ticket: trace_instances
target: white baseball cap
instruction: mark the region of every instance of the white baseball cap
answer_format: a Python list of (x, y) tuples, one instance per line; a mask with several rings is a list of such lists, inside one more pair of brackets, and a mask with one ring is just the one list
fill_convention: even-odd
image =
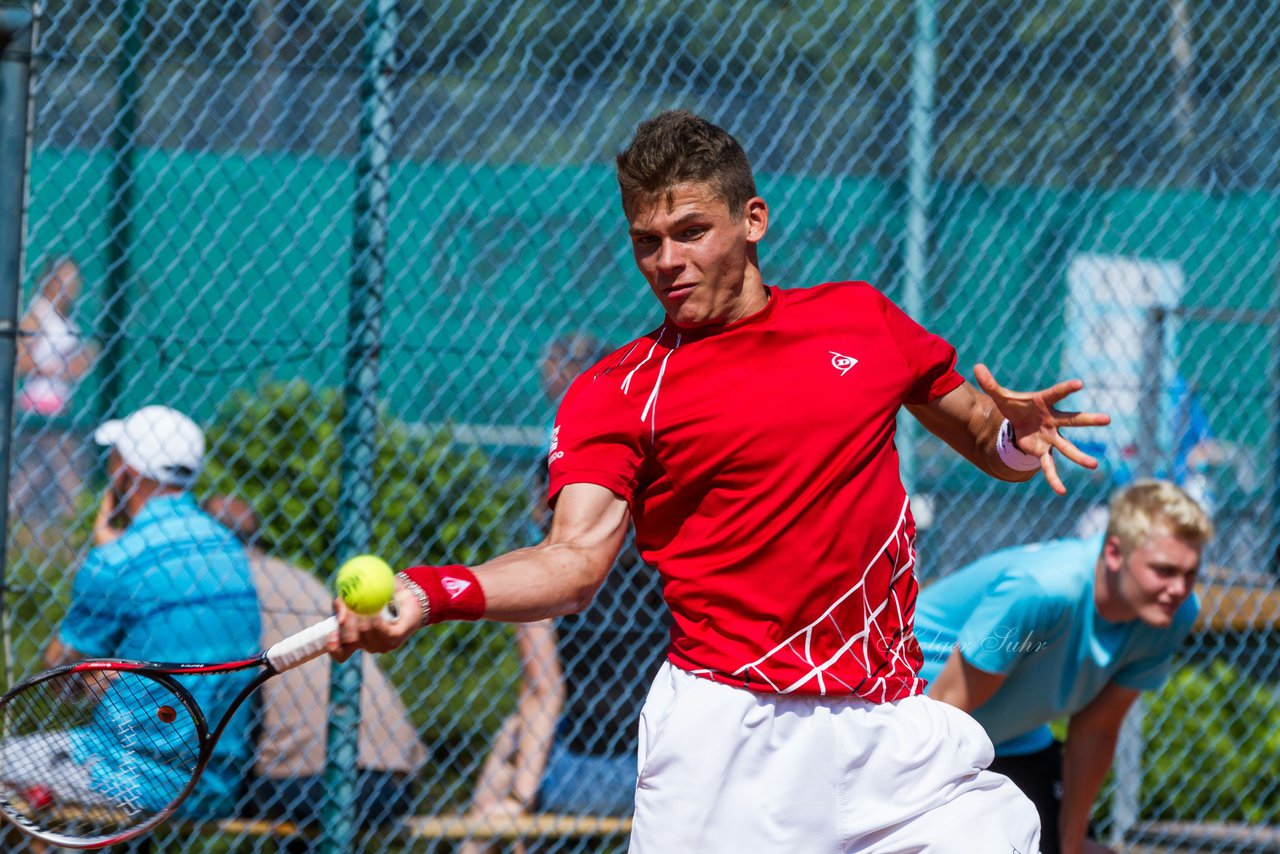
[(202, 468), (205, 449), (205, 437), (200, 428), (187, 416), (169, 407), (155, 405), (141, 408), (123, 419), (108, 420), (96, 429), (94, 439), (98, 444), (111, 447), (118, 452), (126, 465), (142, 476), (162, 484), (186, 488), (193, 485)]

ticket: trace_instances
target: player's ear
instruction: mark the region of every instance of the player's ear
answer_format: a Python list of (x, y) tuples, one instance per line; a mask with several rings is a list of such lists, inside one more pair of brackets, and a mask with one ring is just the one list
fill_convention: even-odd
[(763, 198), (756, 196), (748, 200), (744, 205), (743, 220), (746, 232), (746, 237), (749, 243), (758, 243), (764, 236), (767, 230), (769, 213), (767, 204)]
[(1104, 566), (1109, 572), (1118, 572), (1124, 564), (1124, 551), (1119, 537), (1113, 535), (1107, 537), (1104, 541), (1102, 555)]

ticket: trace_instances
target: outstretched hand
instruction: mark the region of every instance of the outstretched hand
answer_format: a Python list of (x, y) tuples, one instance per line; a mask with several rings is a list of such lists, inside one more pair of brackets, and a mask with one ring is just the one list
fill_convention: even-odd
[(1098, 427), (1110, 424), (1110, 417), (1104, 413), (1087, 413), (1058, 410), (1055, 406), (1069, 395), (1083, 388), (1083, 381), (1076, 379), (1063, 381), (1037, 392), (1016, 392), (1000, 385), (986, 365), (978, 364), (975, 368), (975, 377), (981, 390), (991, 398), (1002, 415), (1012, 426), (1016, 443), (1020, 450), (1039, 459), (1042, 471), (1051, 488), (1060, 495), (1067, 492), (1058, 472), (1051, 450), (1058, 449), (1069, 461), (1093, 470), (1098, 464), (1096, 459), (1082, 451), (1061, 433), (1062, 427)]
[(390, 651), (402, 646), (420, 625), (422, 618), (421, 607), (416, 597), (397, 582), (397, 587), (394, 599), (398, 616), (391, 622), (379, 616), (361, 616), (350, 610), (340, 598), (334, 599), (334, 611), (339, 623), (339, 629), (330, 635), (328, 647), (329, 654), (337, 661), (345, 661), (355, 652), (359, 650), (378, 653)]

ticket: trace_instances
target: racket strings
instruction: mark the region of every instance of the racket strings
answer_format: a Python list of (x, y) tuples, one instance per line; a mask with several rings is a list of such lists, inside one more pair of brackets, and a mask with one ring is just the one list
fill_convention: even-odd
[(69, 672), (32, 685), (8, 698), (0, 711), (0, 805), (30, 831), (76, 839), (111, 839), (151, 821), (180, 795), (197, 768), (200, 751), (200, 728), (180, 696), (164, 683), (140, 673), (127, 671)]

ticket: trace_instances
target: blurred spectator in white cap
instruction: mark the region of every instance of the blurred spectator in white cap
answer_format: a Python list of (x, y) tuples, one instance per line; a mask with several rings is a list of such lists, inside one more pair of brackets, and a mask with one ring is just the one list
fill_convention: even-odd
[(108, 463), (109, 487), (103, 497), (94, 526), (94, 545), (103, 545), (116, 539), (152, 498), (185, 492), (193, 485), (202, 468), (205, 449), (204, 433), (190, 418), (169, 407), (154, 405), (137, 410), (126, 418), (107, 421), (94, 432), (94, 439), (98, 444), (112, 448)]
[[(94, 527), (95, 546), (76, 573), (66, 615), (45, 656), (50, 665), (84, 656), (169, 661), (220, 661), (250, 657), (258, 650), (259, 603), (245, 551), (232, 533), (208, 516), (189, 493), (201, 470), (205, 452), (205, 435), (190, 418), (166, 406), (147, 406), (122, 419), (105, 422), (93, 433), (96, 443), (110, 447), (107, 488)], [(219, 741), (203, 777), (182, 811), (189, 815), (224, 815), (233, 811), (243, 782), (243, 769), (252, 753), (250, 730), (253, 715), (248, 707), (239, 711)], [(218, 720), (231, 700), (253, 675), (190, 680), (185, 684), (209, 719)], [(156, 771), (139, 775), (145, 779), (164, 780), (164, 767), (171, 759), (162, 743), (148, 745), (145, 760), (123, 755), (94, 761), (153, 762)], [(40, 743), (59, 748), (51, 738)]]

